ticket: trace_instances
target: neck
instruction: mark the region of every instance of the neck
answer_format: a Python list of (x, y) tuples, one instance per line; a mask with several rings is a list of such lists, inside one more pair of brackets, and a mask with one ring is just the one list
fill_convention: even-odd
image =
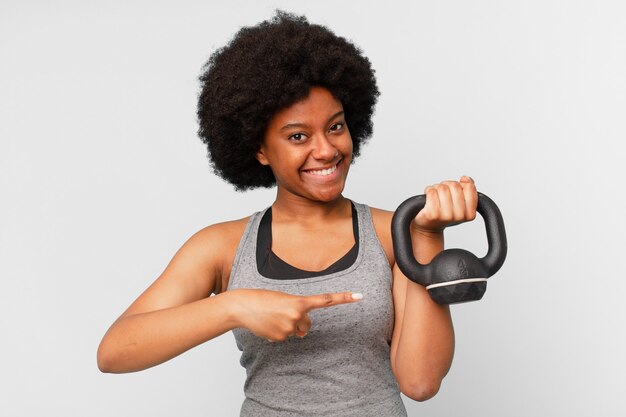
[(276, 200), (272, 205), (272, 216), (275, 221), (283, 221), (316, 222), (322, 219), (328, 219), (328, 217), (351, 216), (351, 205), (348, 199), (340, 195), (336, 199), (329, 201), (313, 201), (287, 192), (283, 192), (278, 187)]

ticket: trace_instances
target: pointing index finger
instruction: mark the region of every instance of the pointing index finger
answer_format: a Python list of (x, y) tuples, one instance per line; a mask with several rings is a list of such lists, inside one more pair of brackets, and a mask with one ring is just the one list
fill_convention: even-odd
[(357, 302), (363, 298), (363, 293), (343, 292), (341, 293), (330, 293), (307, 296), (304, 297), (306, 310), (309, 311), (315, 309), (328, 307), (336, 305)]

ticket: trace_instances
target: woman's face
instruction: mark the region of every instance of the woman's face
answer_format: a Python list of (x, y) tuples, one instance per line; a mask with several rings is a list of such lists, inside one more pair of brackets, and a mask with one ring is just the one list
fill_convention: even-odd
[(264, 165), (269, 165), (276, 179), (280, 192), (286, 192), (292, 195), (316, 201), (331, 201), (340, 196), (343, 191), (352, 156), (352, 141), (345, 119), (342, 103), (333, 96), (326, 88), (312, 87), (307, 97), (276, 113), (269, 121), (261, 147), (256, 158)]

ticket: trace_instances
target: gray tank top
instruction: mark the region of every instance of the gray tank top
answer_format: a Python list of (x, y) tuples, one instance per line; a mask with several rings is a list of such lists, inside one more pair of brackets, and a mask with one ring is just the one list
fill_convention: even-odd
[(346, 270), (309, 278), (279, 280), (264, 277), (258, 271), (256, 261), (256, 248), (258, 225), (265, 211), (255, 213), (250, 218), (238, 248), (229, 280), (228, 289), (255, 288), (274, 290), (296, 295), (311, 295), (323, 293), (351, 291), (363, 293), (364, 297), (360, 302), (313, 310), (308, 314), (313, 324), (305, 338), (291, 337), (284, 342), (271, 343), (244, 328), (232, 330), (238, 347), (242, 352), (240, 363), (246, 370), (247, 378), (244, 386), (245, 398), (241, 410), (241, 417), (274, 416), (398, 417), (407, 415), (400, 394), (398, 386), (390, 366), (390, 344), (394, 320), (391, 271), (384, 251), (376, 235), (369, 208), (354, 202), (358, 214), (359, 250), (356, 261)]

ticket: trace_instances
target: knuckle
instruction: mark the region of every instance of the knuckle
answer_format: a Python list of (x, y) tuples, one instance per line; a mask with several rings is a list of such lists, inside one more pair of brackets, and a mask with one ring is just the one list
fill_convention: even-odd
[(298, 310), (303, 310), (305, 309), (307, 305), (307, 301), (306, 298), (302, 297), (300, 297), (296, 299), (296, 301)]
[(451, 194), (451, 192), (450, 187), (444, 184), (439, 184), (437, 187), (437, 191), (441, 194), (447, 195)]

